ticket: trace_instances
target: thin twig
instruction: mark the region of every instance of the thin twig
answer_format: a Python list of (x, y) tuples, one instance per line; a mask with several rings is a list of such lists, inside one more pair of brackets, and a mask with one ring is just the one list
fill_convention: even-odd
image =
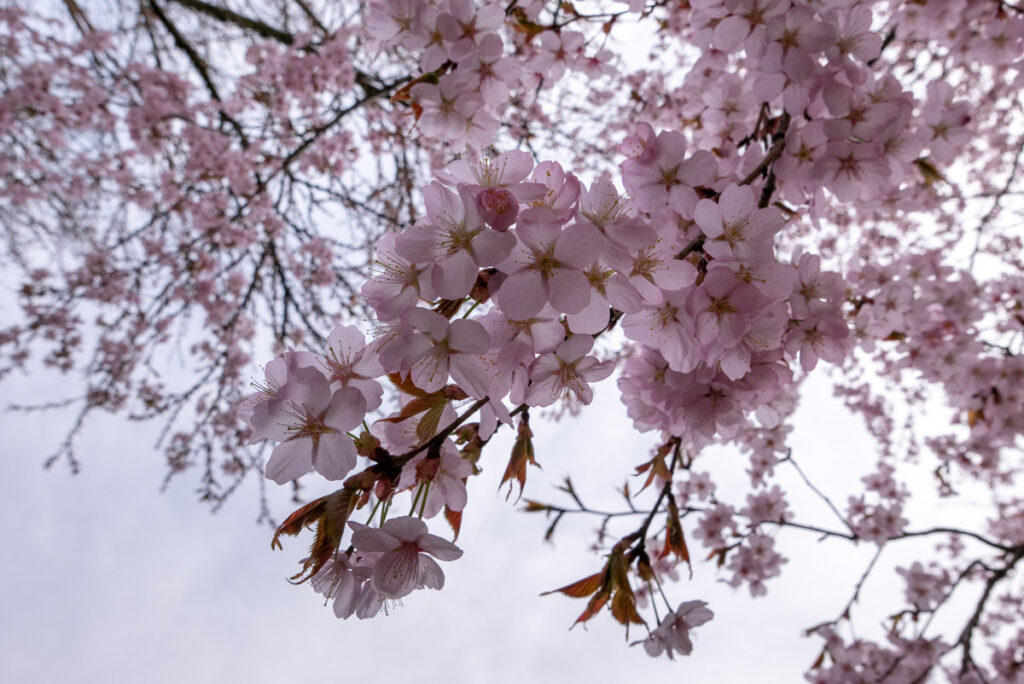
[(797, 472), (810, 489), (822, 499), (827, 505), (850, 531), (857, 538), (857, 532), (842, 514), (827, 495), (826, 495), (813, 484), (792, 457), (791, 449), (783, 461), (791, 463)]

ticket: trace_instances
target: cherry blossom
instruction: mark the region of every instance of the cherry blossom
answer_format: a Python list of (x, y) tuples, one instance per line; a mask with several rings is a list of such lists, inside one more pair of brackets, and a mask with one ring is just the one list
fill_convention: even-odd
[(672, 660), (674, 652), (683, 655), (691, 655), (693, 647), (690, 631), (712, 619), (714, 615), (705, 601), (695, 600), (681, 603), (675, 611), (668, 614), (646, 640), (642, 642), (645, 650), (650, 656), (657, 656), (664, 653)]
[(360, 424), (366, 412), (366, 399), (356, 387), (343, 387), (331, 393), (327, 379), (317, 369), (306, 367), (295, 370), (282, 390), (287, 397), (277, 416), (275, 425), (267, 430), (269, 438), (280, 442), (271, 455), (266, 467), (267, 477), (280, 484), (299, 478), (312, 468), (329, 480), (341, 480), (356, 465), (356, 449), (347, 432)]
[(593, 349), (593, 338), (588, 335), (574, 335), (563, 342), (552, 352), (539, 356), (533, 364), (530, 370), (531, 385), (528, 391), (527, 402), (539, 406), (548, 406), (559, 398), (570, 393), (583, 404), (588, 404), (592, 401), (593, 393), (590, 383), (599, 381), (609, 376), (614, 369), (614, 364), (610, 361), (599, 361), (588, 353)]
[(360, 552), (381, 554), (376, 560), (371, 580), (373, 589), (387, 599), (400, 599), (421, 587), (440, 590), (444, 585), (444, 573), (433, 558), (446, 561), (454, 560), (462, 556), (463, 551), (450, 542), (428, 532), (426, 524), (416, 518), (406, 516), (389, 519), (378, 529), (352, 522), (348, 523), (353, 528), (352, 543)]

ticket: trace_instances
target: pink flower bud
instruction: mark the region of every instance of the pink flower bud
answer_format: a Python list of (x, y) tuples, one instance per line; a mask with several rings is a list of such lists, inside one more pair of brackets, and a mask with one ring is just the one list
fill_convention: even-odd
[(476, 195), (475, 199), (477, 208), (483, 221), (496, 231), (504, 232), (515, 222), (519, 208), (518, 202), (513, 194), (509, 190), (498, 187), (484, 189)]

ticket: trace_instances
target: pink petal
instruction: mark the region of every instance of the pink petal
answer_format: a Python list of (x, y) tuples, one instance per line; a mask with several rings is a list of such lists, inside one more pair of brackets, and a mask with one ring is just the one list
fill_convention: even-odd
[(402, 545), (402, 541), (385, 530), (349, 521), (349, 526), (353, 529), (352, 540), (353, 546), (361, 551), (378, 552), (388, 552), (393, 551)]
[(346, 619), (352, 615), (356, 609), (356, 603), (362, 583), (356, 579), (354, 575), (346, 570), (340, 570), (340, 576), (335, 593), (335, 598), (333, 609), (335, 616), (342, 619)]
[(477, 354), (485, 354), (490, 346), (490, 340), (486, 330), (481, 324), (473, 320), (458, 319), (451, 322), (449, 336), (449, 348), (461, 352), (469, 352)]
[(324, 424), (341, 432), (351, 430), (360, 424), (366, 413), (366, 400), (360, 390), (355, 387), (342, 387), (334, 393), (324, 418)]
[(564, 340), (565, 334), (564, 328), (560, 321), (556, 320), (542, 321), (536, 323), (531, 326), (529, 331), (533, 341), (533, 353), (540, 354), (551, 352)]
[(577, 373), (579, 377), (589, 383), (599, 382), (607, 378), (613, 373), (616, 364), (614, 360), (598, 361), (592, 357), (581, 360), (577, 368)]
[(603, 242), (597, 229), (588, 224), (574, 224), (563, 231), (556, 241), (554, 256), (560, 263), (579, 269), (583, 269), (592, 264), (599, 256), (603, 248)]
[(561, 233), (561, 223), (551, 210), (543, 207), (531, 207), (522, 211), (519, 215), (516, 228), (516, 236), (526, 245), (535, 249), (544, 250), (550, 244), (556, 241)]
[(419, 555), (413, 547), (404, 546), (398, 549), (386, 553), (379, 559), (373, 574), (372, 581), (374, 589), (386, 598), (397, 599), (404, 597), (417, 588), (420, 571)]
[(445, 578), (441, 567), (432, 559), (428, 556), (419, 556), (419, 584), (426, 588), (437, 590), (443, 589)]
[[(697, 269), (687, 261), (669, 259), (662, 262), (661, 266), (652, 272), (652, 277), (658, 289), (672, 292), (690, 286), (696, 281)], [(661, 302), (663, 298), (659, 292), (656, 298), (644, 296), (647, 301), (657, 304)], [(630, 283), (636, 287), (640, 279), (630, 279)], [(638, 292), (642, 295), (645, 294), (637, 287)]]
[(555, 353), (557, 357), (567, 363), (571, 363), (580, 359), (589, 353), (593, 347), (594, 339), (591, 335), (574, 335), (559, 346)]
[(439, 341), (443, 339), (447, 336), (449, 324), (448, 320), (436, 312), (421, 308), (416, 308), (407, 312), (405, 318), (417, 330), (422, 332), (435, 341)]
[(462, 511), (468, 501), (468, 495), (466, 485), (460, 479), (450, 478), (446, 478), (445, 489), (445, 504), (451, 511)]
[(476, 262), (467, 251), (459, 251), (451, 254), (440, 262), (434, 265), (431, 272), (431, 283), (438, 295), (448, 299), (460, 299), (469, 294), (476, 280), (479, 270)]
[(605, 233), (610, 240), (620, 246), (634, 251), (647, 244), (654, 242), (657, 238), (655, 231), (642, 220), (638, 218), (630, 218), (616, 221), (605, 227)]
[(382, 528), (384, 531), (405, 542), (416, 542), (424, 535), (428, 534), (428, 527), (421, 519), (410, 516), (402, 516), (394, 518), (390, 518), (383, 524)]
[(471, 241), (475, 262), (478, 266), (487, 267), (495, 265), (506, 259), (511, 253), (516, 244), (516, 239), (514, 235), (508, 232), (500, 232), (489, 229), (483, 229)]
[(567, 318), (570, 330), (575, 333), (596, 334), (606, 327), (610, 319), (610, 308), (606, 299), (596, 294), (592, 294), (590, 303), (579, 312), (575, 314), (570, 314)]
[(421, 551), (429, 554), (440, 560), (447, 561), (455, 560), (459, 558), (463, 555), (463, 551), (453, 543), (446, 540), (439, 536), (431, 534), (425, 534), (419, 538), (418, 545)]
[(541, 380), (533, 382), (529, 387), (526, 400), (526, 403), (532, 406), (538, 406), (543, 407), (548, 406), (556, 401), (560, 395), (561, 385), (558, 384), (556, 376), (550, 375)]
[(343, 479), (356, 466), (357, 458), (356, 450), (351, 438), (343, 433), (328, 433), (319, 438), (312, 458), (314, 469), (328, 480), (334, 481)]
[(627, 280), (620, 275), (616, 274), (607, 280), (605, 284), (606, 295), (609, 303), (617, 309), (625, 313), (634, 313), (640, 310), (642, 306), (642, 301), (636, 290), (631, 286)]
[(722, 212), (718, 204), (709, 199), (701, 199), (698, 203), (694, 211), (694, 219), (697, 224), (705, 235), (710, 238), (718, 237), (724, 233), (724, 229)]
[(739, 186), (732, 184), (724, 190), (719, 201), (724, 221), (729, 224), (735, 224), (740, 220), (748, 217), (755, 207), (753, 192), (749, 186)]
[(449, 364), (449, 371), (456, 384), (474, 398), (482, 399), (490, 394), (490, 379), (479, 356), (468, 354), (455, 354), (450, 357)]
[(316, 368), (306, 367), (296, 369), (290, 376), (287, 388), (289, 401), (296, 405), (305, 407), (314, 413), (318, 413), (326, 408), (330, 401), (331, 394), (327, 378)]
[(540, 312), (547, 300), (547, 289), (540, 274), (536, 271), (526, 270), (509, 276), (502, 284), (497, 294), (497, 301), (502, 311), (512, 320), (527, 320)]
[(743, 377), (750, 369), (750, 356), (749, 349), (742, 345), (737, 345), (725, 353), (719, 360), (719, 365), (723, 373), (731, 380), (737, 380)]
[(549, 280), (548, 287), (548, 298), (555, 309), (563, 313), (570, 314), (579, 312), (589, 303), (591, 294), (591, 287), (586, 277), (581, 271), (564, 268), (556, 268)]
[(360, 619), (365, 619), (374, 617), (380, 610), (384, 598), (381, 594), (374, 590), (371, 583), (364, 583), (361, 591), (357, 599), (355, 611), (356, 616)]
[(312, 466), (312, 441), (307, 438), (289, 440), (279, 444), (273, 451), (267, 463), (265, 476), (278, 484), (283, 484), (307, 474)]
[(716, 25), (713, 32), (713, 41), (715, 49), (727, 53), (735, 51), (750, 32), (750, 24), (740, 16), (730, 14)]
[(433, 392), (439, 390), (447, 383), (450, 364), (450, 356), (442, 350), (432, 350), (420, 356), (412, 365), (409, 371), (409, 375), (415, 385), (426, 392)]
[(422, 188), (423, 198), (428, 217), (433, 221), (442, 221), (445, 225), (460, 224), (465, 217), (465, 206), (458, 195), (436, 181)]

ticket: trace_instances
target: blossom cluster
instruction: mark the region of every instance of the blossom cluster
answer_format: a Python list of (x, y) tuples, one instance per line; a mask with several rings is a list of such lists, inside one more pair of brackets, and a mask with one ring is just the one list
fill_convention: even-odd
[(536, 23), (543, 8), (543, 3), (517, 3), (517, 22), (508, 21), (506, 3), (468, 0), (431, 0), (427, 3), (408, 0), (378, 0), (370, 3), (366, 23), (366, 31), (375, 50), (394, 49), (417, 66), (421, 73), (437, 77), (410, 84), (407, 95), (415, 111), (416, 122), (423, 135), (457, 149), (466, 144), (479, 148), (487, 146), (496, 138), (512, 92), (540, 86), (550, 88), (569, 70), (599, 73), (612, 71), (606, 64), (611, 54), (605, 49), (588, 57), (583, 33), (569, 29), (543, 30)]
[[(277, 18), (205, 3), (148, 3), (137, 16), (99, 17), (71, 2), (65, 24), (17, 7), (1, 8), (0, 213), (9, 229), (4, 252), (26, 272), (18, 294), (25, 320), (0, 328), (0, 375), (25, 365), (35, 351), (62, 373), (85, 365), (84, 409), (131, 410), (134, 417), (171, 416), (165, 444), (172, 472), (181, 472), (224, 445), (224, 473), (239, 479), (260, 460), (245, 445), (273, 442), (264, 475), (282, 486), (314, 473), (341, 488), (289, 515), (277, 535), (317, 528), (302, 574), (342, 618), (368, 618), (419, 589), (443, 587), (441, 566), (463, 553), (424, 522), (442, 518), (456, 535), (483, 449), (502, 424), (516, 431), (503, 483), (525, 485), (537, 409), (587, 406), (601, 381), (613, 377), (634, 429), (657, 438), (649, 462), (622, 462), (647, 480), (638, 492), (624, 488), (630, 511), (604, 519), (595, 546), (605, 555), (600, 571), (557, 591), (589, 601), (578, 623), (606, 608), (621, 625), (644, 625), (649, 655), (690, 654), (692, 630), (713, 617), (701, 599), (670, 605), (661, 587), (692, 561), (687, 539), (697, 539), (731, 586), (761, 597), (787, 562), (775, 532), (788, 527), (878, 548), (939, 531), (914, 532), (903, 466), (927, 457), (941, 496), (954, 496), (964, 478), (991, 489), (997, 512), (982, 532), (953, 531), (948, 560), (899, 566), (906, 606), (882, 645), (839, 635), (843, 617), (812, 630), (826, 642), (811, 681), (923, 680), (954, 650), (963, 650), (957, 681), (1019, 678), (1021, 631), (993, 647), (989, 666), (972, 661), (971, 634), (996, 635), (1023, 618), (1009, 594), (990, 602), (1024, 556), (1024, 515), (1014, 486), (1020, 473), (1024, 245), (1005, 213), (1019, 189), (1021, 149), (1011, 145), (1024, 78), (1024, 8), (997, 0), (692, 0), (688, 2), (377, 0), (367, 3), (284, 3)], [(880, 460), (842, 507), (812, 486), (836, 516), (838, 529), (801, 520), (775, 473), (796, 464), (787, 442), (802, 380), (823, 362), (845, 366), (837, 391), (880, 444)], [(949, 430), (920, 441), (877, 393), (867, 365), (918, 405), (938, 389), (954, 415)], [(985, 584), (977, 612), (955, 641), (926, 637), (933, 614), (970, 581)], [(749, 454), (749, 489), (735, 499), (715, 479), (710, 446), (724, 442)], [(191, 340), (196, 382), (177, 382), (154, 371), (153, 351), (174, 343), (176, 329)], [(253, 396), (237, 400), (263, 323), (272, 328), (276, 347)], [(614, 55), (630, 22), (650, 26), (650, 62), (635, 67), (637, 39)], [(563, 488), (580, 510), (527, 501), (526, 510), (552, 515), (548, 539), (566, 511), (590, 513), (567, 477)], [(202, 496), (218, 504), (228, 492), (210, 464)], [(613, 525), (637, 515), (645, 522), (618, 538)], [(984, 545), (989, 556), (964, 550), (966, 538)], [(931, 615), (919, 631), (905, 628), (923, 613)], [(336, 323), (363, 319), (374, 332)], [(194, 412), (201, 430), (178, 424)], [(142, 40), (120, 41), (143, 26)]]

